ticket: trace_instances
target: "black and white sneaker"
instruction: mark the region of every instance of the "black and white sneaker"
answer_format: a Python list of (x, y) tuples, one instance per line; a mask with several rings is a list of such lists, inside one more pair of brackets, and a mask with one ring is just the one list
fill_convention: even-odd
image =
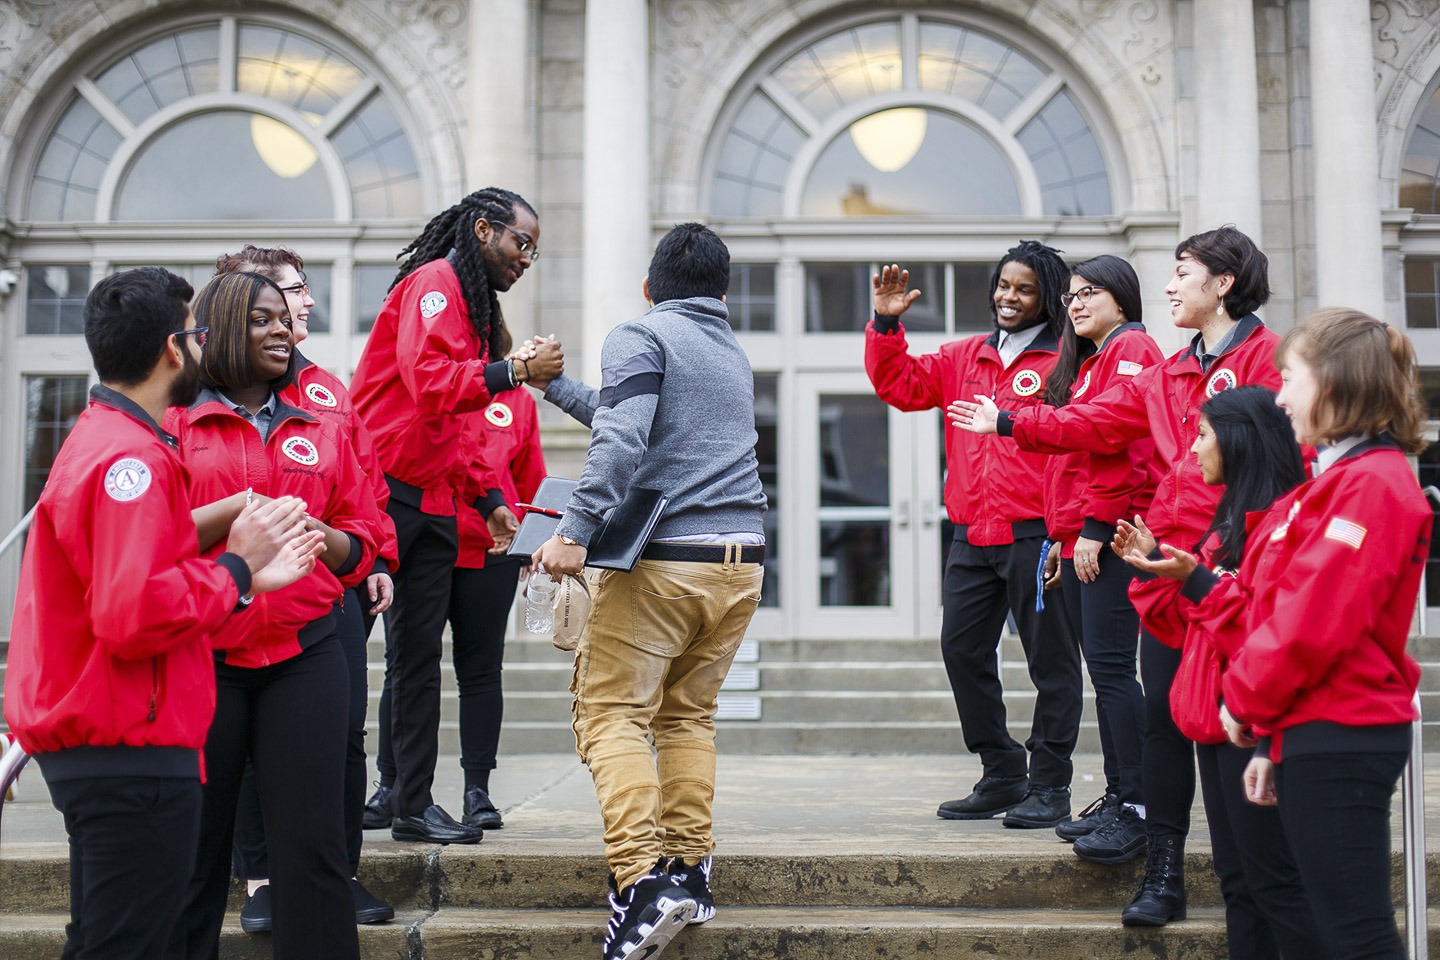
[(702, 924), (713, 918), (715, 914), (714, 900), (710, 885), (710, 876), (712, 865), (712, 858), (708, 855), (696, 865), (687, 865), (681, 857), (676, 857), (671, 860), (668, 869), (671, 878), (695, 900), (697, 906), (694, 917), (690, 920), (690, 924)]
[(662, 860), (652, 872), (642, 877), (622, 892), (615, 892), (612, 878), (612, 891), (609, 897), (612, 913), (602, 944), (602, 960), (650, 960), (658, 955), (676, 934), (686, 926), (696, 913), (696, 900), (666, 872)]

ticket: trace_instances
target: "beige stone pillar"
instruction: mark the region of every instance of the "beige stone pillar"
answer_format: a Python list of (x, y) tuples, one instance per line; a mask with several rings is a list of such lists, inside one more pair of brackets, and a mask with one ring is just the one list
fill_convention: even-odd
[(581, 371), (588, 382), (599, 387), (600, 351), (606, 333), (618, 323), (637, 316), (647, 308), (640, 291), (652, 250), (650, 162), (649, 13), (647, 0), (591, 0), (586, 5), (584, 52), (582, 269), (581, 274), (584, 358)]
[(1311, 0), (1309, 13), (1311, 110), (1314, 145), (1315, 275), (1318, 307), (1343, 306), (1358, 308), (1383, 319), (1385, 310), (1373, 52), (1371, 45), (1370, 3), (1365, 0)]
[(1194, 0), (1194, 39), (1198, 186), (1196, 231), (1205, 231), (1231, 222), (1263, 247), (1261, 201), (1258, 95), (1253, 0)]
[(535, 135), (529, 109), (536, 96), (531, 54), (531, 16), (529, 0), (471, 0), (468, 24), (468, 131), (465, 167), (468, 190), (497, 186), (513, 190), (535, 203), (536, 160)]

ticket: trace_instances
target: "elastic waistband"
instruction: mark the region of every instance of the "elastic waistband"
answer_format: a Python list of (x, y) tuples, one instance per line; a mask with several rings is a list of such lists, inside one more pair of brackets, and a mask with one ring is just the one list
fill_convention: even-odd
[[(1048, 535), (1044, 519), (1037, 518), (1012, 522), (1010, 525), (1014, 539), (1018, 540), (1035, 537), (1044, 537)], [(967, 533), (970, 525), (958, 524), (955, 527), (954, 539), (969, 543)]]
[(34, 759), (48, 780), (63, 780), (129, 776), (144, 776), (162, 778), (200, 779), (201, 766), (200, 749), (175, 746), (132, 746), (123, 744), (108, 746), (79, 746), (56, 751), (36, 754)]
[(763, 564), (765, 558), (765, 544), (746, 544), (724, 543), (711, 544), (672, 542), (652, 542), (645, 547), (641, 555), (642, 559), (665, 561), (720, 563)]

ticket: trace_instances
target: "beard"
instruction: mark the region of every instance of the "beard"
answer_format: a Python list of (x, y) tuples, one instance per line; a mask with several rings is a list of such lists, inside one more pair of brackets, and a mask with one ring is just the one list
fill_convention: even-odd
[(181, 370), (171, 385), (169, 395), (169, 406), (188, 407), (197, 399), (200, 388), (200, 364), (193, 359), (187, 346), (182, 352), (183, 357)]
[[(498, 239), (494, 239), (481, 248), (481, 257), (485, 276), (491, 290), (497, 292), (507, 291), (511, 285), (511, 279), (509, 275), (509, 264), (504, 255), (500, 252)], [(495, 237), (499, 237), (498, 231)]]

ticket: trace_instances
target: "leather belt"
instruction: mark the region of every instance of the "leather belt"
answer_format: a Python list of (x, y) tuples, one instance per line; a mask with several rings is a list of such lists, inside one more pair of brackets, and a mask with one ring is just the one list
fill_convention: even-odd
[(641, 559), (669, 561), (713, 563), (737, 562), (743, 564), (763, 564), (765, 557), (765, 545), (761, 544), (652, 542), (643, 549)]

